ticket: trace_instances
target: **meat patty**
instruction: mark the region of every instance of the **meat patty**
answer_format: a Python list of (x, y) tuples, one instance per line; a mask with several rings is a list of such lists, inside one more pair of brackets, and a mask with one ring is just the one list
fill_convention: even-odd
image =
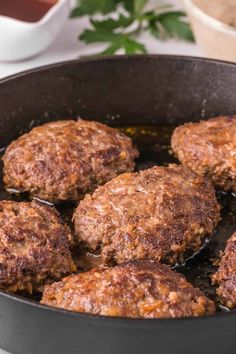
[(65, 278), (61, 281), (45, 287), (41, 303), (52, 306), (62, 308), (73, 311), (89, 313), (98, 315), (143, 318), (161, 318), (176, 317), (199, 316), (206, 314), (213, 314), (215, 311), (214, 303), (210, 300), (197, 288), (193, 288), (191, 284), (187, 282), (184, 276), (176, 273), (167, 266), (154, 261), (145, 260), (143, 261), (135, 261), (107, 269), (95, 269), (88, 272), (70, 276)]
[(133, 171), (134, 167), (134, 160), (138, 155), (138, 151), (133, 147), (130, 139), (122, 133), (113, 128), (97, 122), (81, 120), (76, 121), (63, 121), (53, 122), (34, 128), (27, 134), (23, 135), (15, 141), (13, 141), (7, 149), (3, 158), (4, 166), (4, 180), (6, 187), (16, 189), (22, 192), (28, 192), (33, 196), (46, 200), (54, 202), (63, 201), (74, 201), (78, 200), (87, 192), (93, 191), (97, 186), (103, 184), (119, 174), (128, 171)]
[(211, 178), (215, 186), (226, 191), (231, 190), (236, 191), (236, 116), (221, 116), (219, 117), (196, 123), (188, 123), (176, 128), (172, 137), (171, 145), (179, 160), (185, 165), (197, 173)]
[(73, 216), (76, 238), (90, 250), (96, 251), (100, 250), (104, 263), (114, 262), (121, 263), (129, 260), (151, 258), (173, 265), (178, 262), (182, 262), (188, 257), (200, 249), (206, 238), (211, 235), (219, 220), (220, 216), (219, 212), (220, 208), (215, 197), (214, 190), (210, 181), (197, 175), (186, 167), (172, 164), (167, 167), (155, 167), (135, 173), (122, 174), (99, 188), (91, 195), (86, 195), (77, 208)]
[(72, 240), (70, 229), (65, 225), (61, 221), (58, 213), (55, 209), (38, 202), (26, 202), (0, 201), (0, 288), (6, 290), (13, 292), (22, 291), (30, 293), (41, 290), (42, 284), (58, 280), (76, 270), (70, 253), (69, 244)]
[(236, 232), (228, 239), (227, 243), (226, 248), (222, 257), (218, 271), (214, 274), (213, 279), (213, 284), (218, 284), (217, 293), (223, 305), (225, 305), (230, 308), (236, 307)]

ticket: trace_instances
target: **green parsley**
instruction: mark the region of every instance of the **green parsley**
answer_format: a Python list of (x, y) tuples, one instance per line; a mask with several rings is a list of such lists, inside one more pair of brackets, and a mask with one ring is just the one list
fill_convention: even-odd
[[(174, 37), (189, 41), (194, 41), (191, 29), (186, 19), (186, 14), (182, 11), (177, 11), (173, 10), (171, 5), (162, 6), (158, 6), (153, 9), (147, 9), (148, 0), (78, 0), (78, 5), (72, 12), (71, 17), (89, 16), (91, 28), (85, 29), (79, 38), (87, 44), (100, 42), (107, 43), (106, 49), (101, 54), (112, 55), (122, 50), (127, 54), (143, 53), (147, 52), (145, 45), (136, 40), (137, 35), (147, 31), (154, 37), (159, 39), (172, 38)], [(99, 20), (96, 15), (100, 15)]]

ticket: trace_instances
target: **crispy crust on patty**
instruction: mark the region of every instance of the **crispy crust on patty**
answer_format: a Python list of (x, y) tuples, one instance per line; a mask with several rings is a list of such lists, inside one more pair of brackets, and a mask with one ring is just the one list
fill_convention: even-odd
[(37, 202), (24, 202), (0, 201), (0, 288), (11, 292), (24, 291), (29, 293), (42, 290), (42, 286), (45, 282), (49, 283), (60, 279), (75, 270), (75, 266), (70, 253), (69, 244), (72, 240), (72, 236), (69, 227), (63, 224), (57, 211), (53, 208)]
[(231, 190), (236, 191), (236, 116), (221, 116), (204, 121), (201, 121), (197, 123), (187, 123), (176, 128), (172, 136), (171, 145), (174, 152), (177, 156), (181, 163), (187, 166), (198, 174), (210, 177), (212, 180), (215, 186), (226, 191)]
[(217, 295), (218, 295), (222, 304), (227, 306), (228, 308), (232, 308), (236, 307), (236, 232), (227, 240), (226, 248), (221, 259), (219, 268), (217, 272), (213, 276), (213, 283), (218, 285), (217, 291)]
[(220, 208), (216, 200), (214, 190), (210, 181), (197, 175), (186, 167), (179, 165), (171, 165), (167, 167), (155, 167), (135, 173), (122, 174), (99, 188), (91, 195), (86, 195), (77, 208), (74, 214), (75, 233), (78, 240), (91, 250), (101, 250), (101, 254), (105, 263), (112, 261), (119, 263), (131, 260), (150, 258), (173, 265), (178, 262), (183, 262), (186, 257), (199, 250), (206, 238), (211, 235), (220, 218), (219, 210)]
[(107, 269), (95, 269), (88, 272), (70, 276), (57, 283), (45, 287), (41, 303), (52, 306), (62, 308), (73, 311), (109, 316), (115, 316), (139, 318), (158, 318), (200, 316), (207, 314), (213, 314), (215, 311), (214, 303), (205, 296), (199, 289), (195, 288), (186, 280), (184, 276), (176, 273), (167, 266), (154, 261), (145, 260), (143, 261), (135, 261)]
[(23, 135), (9, 145), (3, 158), (4, 166), (4, 180), (6, 187), (16, 189), (22, 192), (28, 192), (33, 196), (54, 202), (70, 200), (71, 201), (79, 200), (87, 192), (93, 191), (97, 186), (103, 184), (119, 174), (128, 171), (133, 171), (134, 167), (134, 160), (138, 155), (138, 151), (133, 147), (130, 139), (122, 133), (113, 128), (97, 122), (81, 120), (76, 121), (65, 121), (51, 122), (35, 128), (28, 133)]

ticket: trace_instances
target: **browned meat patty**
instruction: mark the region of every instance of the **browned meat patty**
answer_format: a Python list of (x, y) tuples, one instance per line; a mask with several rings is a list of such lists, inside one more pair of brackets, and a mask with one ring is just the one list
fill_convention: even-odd
[(211, 178), (215, 186), (226, 191), (231, 190), (236, 191), (236, 116), (230, 117), (221, 116), (216, 118), (211, 119), (197, 123), (188, 123), (176, 128), (172, 137), (171, 145), (173, 150), (176, 154), (181, 162), (197, 173)]
[(219, 212), (220, 208), (216, 200), (214, 190), (210, 181), (194, 173), (186, 167), (179, 165), (171, 165), (167, 167), (155, 167), (135, 173), (122, 174), (99, 188), (91, 195), (86, 195), (77, 208), (73, 217), (76, 235), (79, 242), (83, 242), (89, 250), (100, 250), (104, 262), (114, 261), (118, 264), (129, 260), (151, 258), (173, 265), (177, 262), (183, 262), (184, 259), (200, 249), (206, 238), (211, 235), (220, 218)]
[(22, 192), (28, 192), (33, 196), (54, 202), (67, 200), (74, 201), (79, 199), (87, 192), (93, 191), (97, 186), (103, 184), (121, 173), (134, 170), (134, 158), (138, 157), (138, 152), (132, 145), (131, 139), (116, 130), (98, 122), (81, 120), (76, 121), (63, 121), (53, 122), (34, 128), (27, 134), (25, 134), (9, 145), (3, 158), (4, 166), (4, 180), (6, 187), (16, 189)]
[(213, 283), (218, 285), (217, 294), (219, 297), (222, 304), (228, 306), (226, 307), (232, 308), (236, 307), (236, 232), (228, 239), (227, 243), (226, 248), (222, 257), (218, 271), (214, 274), (213, 279)]
[(154, 261), (144, 260), (146, 261), (135, 261), (107, 269), (95, 269), (88, 272), (70, 276), (57, 283), (45, 287), (41, 303), (52, 306), (62, 308), (73, 311), (89, 313), (98, 315), (143, 318), (158, 318), (200, 316), (207, 314), (213, 314), (215, 311), (214, 303), (205, 296), (199, 289), (195, 288), (187, 282), (184, 276), (176, 273), (167, 266)]
[(0, 288), (13, 292), (24, 291), (30, 293), (41, 290), (42, 284), (58, 280), (64, 276), (76, 270), (70, 253), (69, 244), (72, 240), (72, 237), (69, 228), (61, 222), (59, 215), (55, 209), (37, 202), (24, 202), (0, 201)]

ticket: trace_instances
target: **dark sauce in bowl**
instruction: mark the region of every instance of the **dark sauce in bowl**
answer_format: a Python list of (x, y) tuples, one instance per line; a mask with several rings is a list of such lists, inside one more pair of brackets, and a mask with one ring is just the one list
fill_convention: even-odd
[[(211, 276), (217, 269), (217, 265), (220, 256), (220, 252), (224, 250), (227, 239), (236, 229), (236, 197), (231, 193), (217, 192), (217, 198), (222, 207), (221, 214), (222, 218), (212, 237), (197, 254), (187, 260), (184, 265), (176, 265), (175, 270), (184, 274), (193, 285), (200, 288), (204, 293), (216, 303), (217, 311), (229, 311), (228, 309), (220, 305), (215, 292), (215, 287), (211, 285)], [(131, 137), (134, 143), (138, 148), (140, 152), (140, 156), (136, 163), (136, 170), (148, 168), (154, 165), (167, 165), (170, 163), (179, 163), (171, 153), (170, 144), (170, 139), (175, 126), (137, 126), (120, 128), (124, 133)], [(84, 250), (76, 249), (73, 255), (78, 267), (79, 271), (87, 270), (100, 265), (100, 259), (99, 255), (89, 253)], [(64, 203), (56, 206), (65, 222), (69, 224), (73, 231), (73, 226), (71, 222), (71, 218), (76, 205), (72, 203)], [(28, 200), (27, 194), (11, 194), (6, 191), (2, 183), (2, 168), (1, 166), (0, 185), (0, 199), (10, 199), (18, 201)], [(36, 295), (32, 298), (39, 302), (40, 296)]]
[(5, 16), (27, 22), (37, 22), (56, 4), (58, 0), (0, 0), (0, 16)]

